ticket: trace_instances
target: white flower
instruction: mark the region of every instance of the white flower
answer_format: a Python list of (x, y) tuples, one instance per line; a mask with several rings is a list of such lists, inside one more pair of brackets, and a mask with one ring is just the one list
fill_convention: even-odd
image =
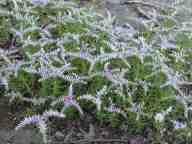
[(170, 113), (171, 113), (173, 108), (171, 107), (170, 107), (165, 110), (165, 111), (157, 113), (155, 116), (155, 121), (158, 122), (163, 122), (165, 118), (165, 116), (166, 116)]
[(165, 113), (157, 113), (155, 116), (155, 121), (158, 122), (163, 122), (165, 117)]

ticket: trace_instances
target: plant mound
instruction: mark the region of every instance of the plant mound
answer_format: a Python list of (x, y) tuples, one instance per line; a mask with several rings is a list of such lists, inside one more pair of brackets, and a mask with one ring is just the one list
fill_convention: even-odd
[[(165, 7), (160, 8), (154, 7), (152, 13), (148, 12), (149, 17), (146, 19), (142, 19), (135, 18), (134, 21), (137, 25), (126, 24), (122, 25), (115, 24), (115, 19), (108, 11), (107, 16), (103, 16), (97, 13), (92, 9), (82, 8), (71, 2), (60, 0), (51, 1), (45, 0), (9, 0), (0, 2), (0, 82), (3, 95), (9, 96), (11, 102), (16, 101), (24, 101), (32, 104), (37, 115), (27, 117), (15, 128), (18, 129), (28, 124), (35, 124), (40, 128), (40, 132), (44, 135), (44, 140), (46, 143), (46, 120), (50, 117), (83, 117), (85, 113), (91, 113), (95, 115), (98, 121), (111, 124), (115, 127), (120, 127), (126, 130), (132, 134), (143, 134), (144, 128), (149, 127), (154, 133), (154, 140), (165, 143), (169, 140), (166, 137), (168, 130), (176, 135), (175, 142), (179, 143), (191, 136), (191, 93), (189, 89), (192, 83), (192, 52), (191, 19), (182, 20), (178, 19), (180, 12), (180, 7)], [(182, 8), (188, 13), (190, 9)]]

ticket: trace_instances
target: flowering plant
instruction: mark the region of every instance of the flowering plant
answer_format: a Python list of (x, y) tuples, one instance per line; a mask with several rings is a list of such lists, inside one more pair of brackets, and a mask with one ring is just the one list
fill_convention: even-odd
[[(19, 0), (9, 0), (10, 6), (3, 9), (4, 2), (0, 11), (0, 16), (3, 32), (7, 30), (10, 35), (0, 35), (6, 40), (11, 38), (11, 43), (7, 48), (0, 45), (0, 84), (5, 86), (5, 93), (12, 98), (18, 97), (24, 101), (31, 102), (36, 105), (38, 100), (43, 99), (39, 104), (54, 108), (59, 104), (63, 102), (63, 109), (60, 111), (67, 113), (67, 109), (75, 107), (82, 116), (85, 109), (92, 109), (91, 104), (96, 105), (96, 115), (99, 121), (108, 121), (114, 126), (131, 126), (132, 132), (135, 134), (143, 132), (144, 126), (143, 120), (152, 122), (158, 130), (159, 123), (165, 129), (167, 125), (165, 118), (178, 130), (190, 127), (190, 118), (188, 117), (191, 92), (187, 92), (182, 89), (191, 85), (192, 75), (192, 56), (191, 19), (179, 21), (178, 17), (179, 11), (179, 7), (172, 7), (168, 11), (154, 9), (153, 13), (148, 12), (149, 19), (134, 19), (141, 27), (140, 29), (131, 24), (119, 25), (115, 25), (115, 18), (108, 12), (105, 17), (87, 8), (80, 8), (75, 4), (69, 1), (57, 0), (54, 1), (42, 0), (23, 1)], [(40, 127), (42, 134), (46, 127), (44, 122), (45, 114), (43, 116), (37, 115), (25, 119), (18, 125), (16, 129), (20, 128), (27, 124), (34, 124)], [(178, 119), (182, 119), (185, 126), (178, 126)], [(186, 12), (191, 12), (187, 7)], [(172, 109), (166, 112), (171, 106)]]

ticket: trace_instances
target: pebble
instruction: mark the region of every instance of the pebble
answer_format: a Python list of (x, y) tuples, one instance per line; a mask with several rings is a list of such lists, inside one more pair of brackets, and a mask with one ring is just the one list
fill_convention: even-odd
[(58, 131), (55, 133), (55, 138), (59, 141), (64, 140), (64, 134), (62, 132)]

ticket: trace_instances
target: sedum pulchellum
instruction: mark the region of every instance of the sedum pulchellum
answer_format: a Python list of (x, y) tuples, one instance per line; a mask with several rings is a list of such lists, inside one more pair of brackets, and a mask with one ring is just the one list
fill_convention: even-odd
[[(6, 92), (12, 97), (11, 102), (15, 98), (19, 97), (23, 101), (30, 102), (36, 105), (42, 104), (46, 101), (51, 101), (49, 106), (53, 108), (58, 104), (63, 104), (63, 108), (61, 112), (70, 107), (75, 107), (82, 116), (83, 114), (82, 105), (77, 100), (95, 103), (97, 111), (101, 114), (107, 112), (125, 115), (129, 122), (138, 121), (144, 119), (164, 122), (164, 118), (171, 117), (175, 123), (175, 128), (182, 127), (177, 125), (177, 117), (179, 117), (177, 110), (177, 105), (181, 104), (185, 110), (178, 113), (187, 118), (190, 100), (186, 98), (189, 94), (183, 93), (182, 88), (183, 85), (190, 86), (192, 77), (191, 56), (191, 19), (186, 19), (182, 21), (178, 21), (178, 15), (181, 10), (179, 6), (172, 7), (165, 13), (166, 7), (160, 8), (161, 6), (151, 4), (152, 10), (146, 13), (147, 19), (142, 18), (138, 19), (136, 18), (129, 23), (122, 25), (115, 24), (115, 19), (108, 11), (105, 17), (91, 9), (84, 8), (80, 8), (72, 2), (60, 0), (53, 1), (47, 0), (29, 0), (25, 1), (17, 0), (8, 0), (11, 4), (10, 9), (2, 7), (0, 11), (0, 17), (7, 27), (5, 29), (14, 36), (15, 41), (10, 45), (8, 50), (3, 47), (0, 48), (0, 83), (6, 86)], [(28, 124), (34, 124), (41, 128), (43, 134), (47, 126), (44, 120), (46, 116), (44, 114), (27, 118), (22, 121), (18, 128)], [(172, 106), (174, 110), (167, 114), (165, 110)], [(187, 7), (184, 11), (191, 12)], [(129, 121), (130, 116), (135, 119)], [(81, 88), (75, 89), (74, 85)], [(4, 36), (3, 38), (7, 39), (10, 37)], [(184, 121), (183, 125), (188, 125)]]

